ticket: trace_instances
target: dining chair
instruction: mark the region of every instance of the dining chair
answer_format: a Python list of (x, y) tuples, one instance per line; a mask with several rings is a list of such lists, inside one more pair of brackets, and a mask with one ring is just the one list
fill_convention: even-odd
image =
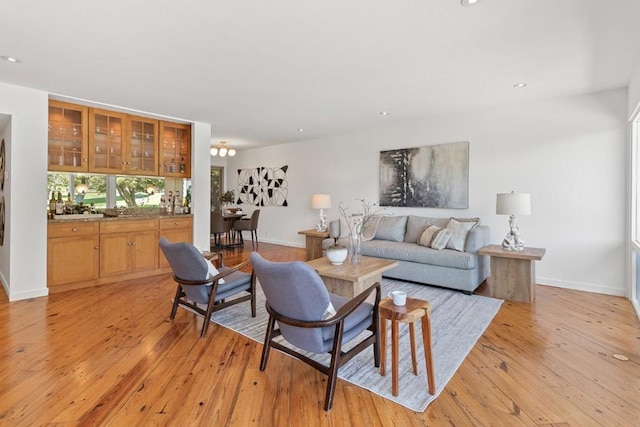
[[(250, 256), (256, 278), (263, 290), (266, 297), (266, 309), (269, 314), (260, 367), (261, 372), (266, 369), (270, 349), (273, 347), (306, 363), (328, 376), (324, 410), (329, 411), (332, 405), (339, 368), (369, 346), (373, 346), (375, 368), (380, 366), (379, 329), (379, 307), (381, 287), (377, 282), (351, 300), (328, 292), (326, 287), (318, 273), (306, 263), (300, 261), (288, 262), (273, 262), (266, 260), (254, 251)], [(331, 353), (331, 359), (328, 365), (319, 363), (295, 348), (314, 353)], [(345, 352), (341, 349), (357, 338), (358, 342)], [(376, 293), (374, 303), (365, 301), (372, 293)], [(281, 336), (286, 342), (277, 338)]]
[[(257, 231), (260, 212), (260, 209), (255, 209), (249, 219), (240, 219), (233, 222), (233, 230), (239, 234), (240, 242), (241, 245), (244, 245), (242, 231), (251, 231), (252, 249), (257, 250), (258, 248), (258, 242)], [(255, 249), (254, 246), (254, 236), (255, 238)]]
[(231, 236), (232, 230), (232, 226), (233, 222), (225, 220), (221, 212), (217, 210), (211, 212), (210, 223), (210, 232), (214, 237), (214, 246), (219, 247), (223, 247), (222, 242), (222, 237), (224, 234), (227, 244), (232, 241)]
[[(179, 305), (204, 317), (201, 333), (200, 337), (205, 337), (210, 321), (212, 313), (245, 301), (251, 301), (251, 316), (256, 318), (256, 282), (254, 273), (249, 274), (240, 270), (250, 265), (250, 259), (231, 268), (222, 265), (219, 270), (215, 269), (192, 244), (184, 242), (172, 243), (163, 236), (159, 240), (159, 245), (171, 267), (174, 274), (174, 280), (178, 283), (171, 313), (170, 319), (174, 319)], [(199, 306), (206, 305), (206, 310)]]

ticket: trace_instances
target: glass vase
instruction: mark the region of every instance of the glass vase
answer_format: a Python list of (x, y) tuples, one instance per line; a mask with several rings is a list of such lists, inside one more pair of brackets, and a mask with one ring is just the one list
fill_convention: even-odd
[(350, 256), (350, 261), (349, 259), (350, 264), (361, 264), (361, 251), (362, 233), (352, 233), (350, 236), (351, 251)]

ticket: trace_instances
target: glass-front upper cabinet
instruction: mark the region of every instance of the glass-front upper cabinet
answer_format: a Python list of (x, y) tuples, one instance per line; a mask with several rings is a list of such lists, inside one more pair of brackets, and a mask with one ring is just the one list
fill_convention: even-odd
[(125, 132), (126, 114), (119, 113), (111, 111), (89, 108), (89, 169), (94, 172), (105, 173), (121, 173), (125, 171), (126, 167), (126, 159), (127, 147), (125, 143)]
[(160, 156), (159, 175), (167, 177), (188, 178), (191, 176), (191, 166), (190, 162), (191, 154), (191, 126), (188, 124), (183, 124), (160, 121), (160, 139), (158, 144)]
[(49, 100), (48, 129), (48, 170), (55, 171), (88, 171), (88, 130), (87, 125), (88, 111), (87, 107), (54, 100)]
[(158, 141), (158, 121), (153, 119), (128, 115), (127, 118), (127, 125), (128, 157), (126, 160), (127, 171), (130, 173), (146, 175), (158, 175), (157, 147)]

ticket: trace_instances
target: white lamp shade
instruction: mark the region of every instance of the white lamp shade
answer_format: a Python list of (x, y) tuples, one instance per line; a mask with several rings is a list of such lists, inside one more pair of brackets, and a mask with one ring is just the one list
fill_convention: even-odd
[(311, 203), (313, 209), (327, 209), (331, 208), (331, 200), (330, 195), (326, 194), (313, 194)]
[(216, 156), (218, 153), (218, 149), (217, 147), (213, 147), (210, 149), (210, 153), (212, 156)]
[(221, 157), (225, 157), (227, 153), (227, 148), (223, 146), (219, 150), (219, 156)]
[(510, 193), (501, 193), (497, 194), (496, 205), (496, 214), (511, 215), (531, 215), (531, 208), (530, 193), (516, 193), (512, 192)]
[(235, 156), (236, 152), (237, 151), (233, 148), (229, 148), (228, 151), (228, 156), (231, 157)]

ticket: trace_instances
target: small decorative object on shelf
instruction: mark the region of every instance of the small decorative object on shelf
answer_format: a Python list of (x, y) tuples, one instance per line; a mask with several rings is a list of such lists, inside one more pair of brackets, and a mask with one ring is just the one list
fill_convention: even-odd
[(348, 248), (338, 243), (339, 236), (340, 234), (339, 225), (333, 222), (330, 227), (330, 237), (334, 238), (334, 243), (328, 247), (326, 251), (326, 255), (331, 264), (336, 265), (342, 265), (346, 259), (348, 255)]

